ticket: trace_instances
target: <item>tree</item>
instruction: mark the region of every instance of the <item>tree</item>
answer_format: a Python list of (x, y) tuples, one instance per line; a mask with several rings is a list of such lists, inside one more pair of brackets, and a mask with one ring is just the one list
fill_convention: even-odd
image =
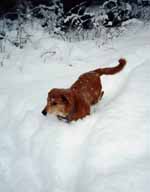
[(85, 5), (89, 5), (92, 1), (93, 0), (68, 0), (70, 1), (66, 0), (63, 0), (64, 13), (66, 13), (72, 8), (79, 4), (80, 4), (84, 2), (87, 4)]

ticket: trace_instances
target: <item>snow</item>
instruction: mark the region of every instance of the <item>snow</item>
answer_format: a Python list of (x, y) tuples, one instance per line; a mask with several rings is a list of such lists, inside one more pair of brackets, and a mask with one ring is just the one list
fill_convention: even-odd
[[(33, 32), (32, 43), (29, 42), (22, 50), (8, 45), (3, 67), (0, 68), (0, 179), (0, 191), (7, 192), (76, 192), (74, 191), (83, 192), (114, 192), (118, 191), (125, 192), (149, 192), (150, 168), (149, 144), (150, 128), (150, 101), (149, 103), (150, 93), (149, 85), (150, 83), (150, 26), (137, 21), (124, 24), (125, 32), (118, 37), (107, 41), (102, 47), (100, 39), (69, 43), (68, 42), (48, 37), (45, 32), (38, 30)], [(45, 104), (48, 90), (54, 87), (69, 87), (77, 78), (82, 73), (98, 67), (115, 66), (119, 57), (125, 57), (128, 61), (127, 65), (123, 71), (113, 76), (106, 76), (102, 77), (104, 96), (101, 102), (92, 107), (91, 115), (83, 119), (69, 124), (59, 120), (54, 115), (42, 116), (41, 112)]]

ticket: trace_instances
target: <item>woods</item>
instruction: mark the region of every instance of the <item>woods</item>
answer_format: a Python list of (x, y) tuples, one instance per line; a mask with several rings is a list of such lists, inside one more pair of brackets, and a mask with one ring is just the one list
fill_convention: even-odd
[(150, 4), (150, 0), (69, 0), (71, 1), (65, 0), (1, 0), (0, 3), (0, 13), (1, 15), (9, 11), (16, 11), (17, 7), (21, 4), (25, 6), (29, 5), (33, 7), (37, 6), (41, 4), (42, 5), (51, 6), (57, 3), (62, 3), (63, 5), (64, 13), (66, 13), (72, 8), (84, 2), (87, 5), (85, 6), (97, 5), (101, 5), (105, 3), (106, 2), (110, 2), (111, 6), (112, 5), (115, 3), (119, 4), (123, 2), (131, 4), (131, 5), (134, 4), (142, 6), (149, 6)]
[[(149, 0), (133, 0), (135, 1), (127, 0), (86, 0), (74, 0), (70, 1), (64, 0), (0, 0), (0, 43), (6, 40), (10, 42), (14, 45), (22, 48), (25, 43), (30, 40), (30, 33), (26, 32), (25, 25), (31, 25), (36, 22), (47, 32), (51, 35), (55, 35), (64, 39), (83, 39), (91, 37), (94, 38), (100, 37), (102, 32), (106, 28), (120, 27), (122, 24), (124, 22), (131, 19), (138, 19), (143, 20), (146, 22), (150, 20), (150, 5)], [(17, 31), (16, 32), (15, 38), (11, 38), (9, 34), (13, 30)]]

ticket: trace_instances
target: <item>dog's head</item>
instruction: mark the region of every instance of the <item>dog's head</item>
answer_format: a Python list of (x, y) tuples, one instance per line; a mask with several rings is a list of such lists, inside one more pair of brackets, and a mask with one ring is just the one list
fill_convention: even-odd
[(47, 113), (52, 113), (58, 116), (63, 117), (67, 117), (70, 113), (72, 110), (74, 106), (74, 99), (73, 92), (69, 89), (53, 89), (48, 93), (47, 104), (42, 112), (44, 114), (42, 115), (47, 115)]

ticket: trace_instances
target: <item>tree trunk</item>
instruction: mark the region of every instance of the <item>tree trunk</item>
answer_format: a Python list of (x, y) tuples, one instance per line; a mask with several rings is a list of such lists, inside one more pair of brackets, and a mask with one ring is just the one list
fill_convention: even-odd
[(83, 2), (87, 2), (87, 0), (63, 0), (63, 3), (64, 13), (67, 13), (70, 9)]

